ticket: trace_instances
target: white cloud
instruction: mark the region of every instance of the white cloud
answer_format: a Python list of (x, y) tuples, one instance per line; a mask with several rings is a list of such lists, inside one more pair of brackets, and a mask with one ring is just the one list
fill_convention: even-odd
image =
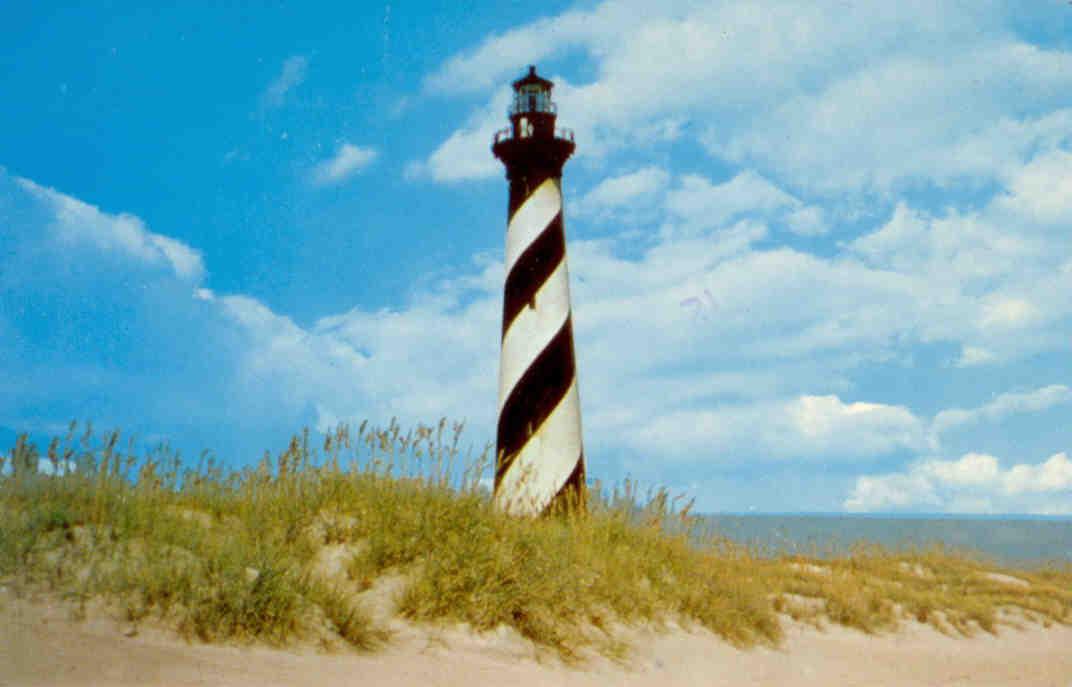
[(743, 216), (772, 217), (786, 210), (794, 210), (803, 206), (799, 200), (783, 191), (751, 170), (745, 170), (724, 183), (715, 184), (700, 175), (685, 175), (667, 197), (666, 207), (673, 229), (666, 229), (675, 233), (694, 234), (716, 227)]
[[(1027, 464), (1015, 466), (1002, 476), (1002, 487), (1008, 493), (1012, 494), (1035, 493), (1045, 493), (1067, 491), (1072, 491), (1072, 462), (1065, 453), (1059, 453), (1052, 456), (1042, 464), (1034, 465)], [(1068, 510), (1072, 512), (1072, 503), (1067, 503)]]
[[(571, 11), (553, 18), (538, 20), (528, 25), (489, 37), (476, 49), (465, 55), (455, 55), (425, 80), (425, 87), (431, 91), (443, 93), (467, 93), (485, 91), (495, 86), (506, 77), (512, 78), (527, 64), (541, 61), (591, 35), (594, 28), (598, 30), (593, 21), (595, 17), (591, 13)], [(600, 17), (605, 25), (609, 17), (605, 14)]]
[(631, 215), (644, 210), (649, 210), (660, 199), (670, 180), (669, 174), (661, 168), (649, 166), (618, 176), (605, 179), (585, 194), (572, 208), (579, 216), (588, 216), (598, 221), (605, 221), (625, 215)]
[(685, 174), (674, 180), (666, 170), (652, 165), (600, 181), (572, 206), (579, 216), (601, 223), (660, 225), (663, 239), (697, 236), (745, 218), (782, 223), (792, 232), (804, 235), (818, 235), (827, 231), (821, 208), (808, 206), (751, 170), (746, 170), (721, 183), (715, 183), (700, 174)]
[[(443, 416), (468, 422), (468, 439), (477, 443), (494, 436), (495, 381), (498, 362), (498, 340), (494, 335), (500, 326), (502, 264), (484, 264), (484, 274), (463, 276), (434, 285), (403, 309), (371, 312), (357, 307), (303, 327), (253, 298), (244, 295), (214, 296), (210, 303), (227, 327), (234, 327), (240, 336), (241, 352), (235, 362), (233, 381), (241, 395), (243, 413), (254, 416), (261, 411), (296, 417), (311, 408), (318, 429), (325, 430), (344, 420), (357, 423), (366, 418), (382, 422), (396, 415), (403, 425), (431, 421)], [(463, 304), (460, 296), (468, 294), (471, 302)]]
[(38, 459), (37, 473), (50, 476), (60, 476), (70, 473), (74, 473), (77, 469), (77, 465), (72, 461), (57, 460), (55, 464), (48, 457)]
[(956, 461), (931, 461), (920, 464), (917, 469), (920, 474), (926, 477), (932, 478), (941, 484), (957, 487), (965, 487), (986, 485), (995, 481), (1000, 473), (997, 459), (990, 455), (974, 453), (968, 453)]
[(929, 480), (921, 474), (891, 474), (880, 476), (863, 476), (858, 478), (851, 495), (844, 501), (843, 506), (848, 511), (872, 511), (895, 510), (910, 508), (922, 508), (927, 509), (937, 507), (942, 503)]
[(1072, 514), (1072, 462), (1065, 453), (1058, 453), (1038, 464), (1018, 464), (1003, 470), (997, 457), (985, 454), (969, 453), (956, 460), (929, 459), (916, 462), (903, 472), (859, 477), (850, 495), (843, 504), (846, 509), (856, 511), (876, 511), (927, 508), (950, 512), (1023, 513)]
[(891, 269), (900, 273), (921, 275), (934, 283), (945, 283), (972, 288), (993, 283), (995, 279), (1008, 280), (1015, 277), (1025, 262), (1037, 262), (1046, 256), (1039, 245), (1031, 241), (1029, 231), (1011, 233), (996, 225), (986, 211), (964, 215), (948, 208), (943, 216), (930, 216), (925, 212), (913, 209), (902, 202), (898, 204), (887, 224), (877, 230), (854, 240), (848, 246), (850, 254), (855, 254), (873, 267)]
[(794, 233), (803, 236), (819, 236), (827, 233), (829, 229), (824, 217), (824, 213), (821, 208), (814, 206), (808, 206), (792, 211), (786, 218), (788, 228)]
[(295, 413), (315, 403), (330, 408), (342, 397), (359, 404), (367, 399), (360, 392), (360, 380), (368, 366), (368, 357), (345, 342), (333, 337), (323, 337), (302, 328), (287, 317), (278, 314), (255, 299), (240, 294), (216, 298), (221, 314), (243, 334), (246, 348), (237, 361), (237, 381), (249, 397), (246, 410), (254, 410), (264, 402), (288, 407)]
[(167, 265), (179, 278), (196, 283), (203, 278), (205, 270), (200, 253), (180, 241), (149, 231), (139, 218), (125, 213), (116, 215), (105, 213), (98, 208), (50, 188), (43, 187), (25, 178), (15, 178), (16, 183), (29, 193), (47, 205), (52, 213), (51, 231), (58, 241), (67, 244), (88, 244), (108, 253), (118, 253), (148, 265)]
[(0, 204), (11, 210), (0, 233), (0, 272), (10, 279), (0, 291), (0, 328), (13, 335), (0, 340), (0, 386), (15, 385), (21, 393), (0, 393), (0, 417), (13, 426), (31, 426), (84, 417), (145, 436), (164, 427), (205, 427), (232, 422), (241, 414), (241, 394), (228, 387), (233, 371), (232, 364), (240, 348), (234, 328), (222, 324), (211, 303), (196, 296), (206, 271), (197, 252), (175, 239), (151, 231), (140, 218), (125, 214), (110, 214), (68, 195), (0, 172)]
[[(1072, 285), (1072, 234), (1056, 229), (1052, 219), (1072, 210), (1072, 197), (1062, 199), (1046, 189), (1059, 188), (1072, 177), (1072, 156), (1062, 151), (1041, 154), (1007, 175), (1007, 187), (978, 209), (963, 213), (949, 207), (933, 215), (899, 202), (890, 220), (883, 226), (846, 244), (846, 252), (874, 270), (898, 273), (917, 286), (919, 299), (914, 308), (921, 312), (916, 335), (923, 341), (954, 341), (962, 347), (957, 367), (999, 364), (1037, 352), (1065, 345), (1071, 332), (1066, 319), (1072, 312), (1072, 302), (1062, 296)], [(1034, 181), (1041, 176), (1047, 179), (1046, 184)]]
[(992, 352), (980, 347), (972, 346), (962, 346), (962, 351), (955, 363), (955, 367), (969, 367), (989, 364), (997, 361), (998, 357)]
[(338, 148), (334, 156), (318, 164), (314, 169), (312, 175), (313, 182), (317, 185), (334, 185), (342, 182), (364, 169), (376, 159), (378, 153), (374, 148), (360, 147), (344, 141)]
[[(905, 408), (871, 403), (858, 402), (845, 404), (837, 396), (804, 396), (797, 400), (790, 410), (794, 424), (803, 436), (827, 439), (862, 429), (881, 437), (877, 443), (884, 446), (900, 444), (911, 446), (920, 444), (921, 426), (917, 418)], [(857, 446), (874, 442), (862, 441), (855, 439), (846, 443)]]
[(285, 60), (280, 73), (269, 85), (262, 96), (263, 101), (267, 107), (277, 107), (283, 104), (286, 94), (305, 81), (309, 62), (308, 58), (300, 55), (290, 56)]
[(979, 325), (983, 330), (994, 329), (1021, 329), (1037, 320), (1039, 315), (1038, 308), (1029, 301), (1022, 298), (1009, 297), (1004, 295), (994, 295), (985, 299), (982, 308)]
[(1001, 393), (990, 402), (980, 407), (968, 410), (955, 408), (941, 411), (935, 417), (932, 423), (932, 430), (936, 435), (958, 428), (985, 422), (993, 423), (1015, 414), (1040, 412), (1061, 404), (1072, 402), (1072, 389), (1064, 385), (1051, 385), (1027, 392)]
[(495, 158), (490, 149), (496, 131), (506, 126), (507, 122), (504, 114), (511, 99), (511, 88), (500, 88), (484, 107), (472, 113), (464, 126), (453, 133), (424, 161), (412, 162), (407, 169), (407, 176), (413, 178), (425, 176), (437, 182), (455, 182), (473, 179), (486, 179), (500, 176), (504, 173), (501, 163)]
[[(833, 0), (802, 5), (793, 2), (733, 3), (666, 2), (655, 8), (635, 0), (607, 0), (588, 10), (573, 10), (486, 38), (476, 48), (454, 55), (425, 80), (426, 90), (446, 96), (496, 91), (494, 102), (480, 108), (423, 163), (433, 178), (452, 181), (493, 177), (498, 169), (481, 151), (496, 128), (503, 126), (506, 85), (529, 63), (579, 53), (587, 57), (594, 77), (587, 84), (552, 75), (564, 123), (578, 131), (578, 157), (599, 161), (613, 151), (635, 153), (670, 140), (702, 145), (714, 156), (756, 170), (791, 187), (825, 195), (853, 189), (885, 193), (905, 185), (983, 185), (1001, 180), (1032, 156), (1070, 142), (1072, 110), (1061, 95), (1072, 87), (1072, 55), (1026, 44), (1007, 27), (1012, 8), (1004, 3), (909, 2), (855, 7)], [(798, 215), (788, 227), (804, 236), (824, 233), (814, 211)]]
[[(848, 7), (838, 2), (815, 2), (804, 6), (792, 2), (736, 3), (663, 2), (657, 9), (638, 0), (602, 2), (590, 11), (572, 11), (487, 38), (476, 49), (451, 57), (426, 83), (433, 91), (460, 93), (483, 90), (508, 77), (526, 63), (546, 59), (572, 49), (581, 49), (598, 59), (607, 89), (636, 107), (649, 107), (665, 99), (675, 106), (683, 102), (704, 102), (723, 92), (733, 101), (740, 97), (778, 100), (781, 90), (809, 75), (843, 65), (845, 55), (864, 56), (931, 45), (938, 35), (947, 39), (941, 48), (987, 38), (1002, 15), (991, 2), (967, 8), (937, 3), (903, 3), (882, 7)], [(630, 93), (626, 85), (635, 85), (641, 92)], [(706, 80), (707, 88), (695, 88)], [(960, 23), (948, 21), (959, 16)]]
[[(1072, 152), (1063, 148), (1047, 151), (1032, 159), (1030, 164), (1011, 172), (1007, 191), (994, 202), (995, 211), (1001, 218), (1024, 219), (1037, 226), (1054, 229), (1066, 234), (1068, 225), (1072, 223)], [(1066, 123), (1066, 141), (1072, 138), (1067, 132), (1072, 130), (1072, 111)]]
[[(716, 130), (704, 137), (712, 152), (736, 162), (771, 167), (798, 185), (823, 192), (844, 189), (887, 189), (910, 180), (924, 180), (944, 185), (959, 181), (1000, 179), (1054, 137), (1053, 125), (1055, 116), (1068, 123), (1068, 111), (1053, 112), (1060, 102), (1053, 90), (1072, 87), (1072, 56), (1057, 52), (1046, 52), (1015, 42), (983, 43), (952, 55), (899, 55), (836, 77), (818, 91), (801, 93), (756, 119), (747, 129), (727, 136)], [(1007, 98), (1016, 98), (1017, 108), (1011, 108)]]
[(489, 37), (473, 49), (453, 56), (425, 81), (429, 91), (445, 94), (483, 93), (512, 79), (527, 63), (579, 53), (589, 58), (594, 79), (581, 85), (558, 79), (560, 110), (581, 135), (578, 156), (597, 156), (617, 147), (623, 150), (684, 137), (704, 143), (713, 154), (818, 193), (855, 189), (884, 191), (903, 183), (982, 183), (999, 179), (1032, 155), (1067, 141), (1072, 115), (1063, 96), (1072, 84), (1072, 55), (1025, 44), (1007, 25), (1014, 8), (1004, 3), (912, 2), (854, 6), (832, 0), (803, 5), (794, 2), (730, 3), (667, 2), (656, 8), (635, 0), (609, 0), (585, 11), (574, 10)]
[(837, 395), (819, 396), (804, 395), (790, 400), (760, 400), (745, 404), (717, 405), (702, 410), (668, 408), (663, 395), (662, 411), (645, 417), (643, 409), (630, 415), (627, 425), (617, 429), (628, 448), (649, 455), (660, 455), (691, 462), (739, 463), (760, 460), (865, 460), (903, 450), (919, 450), (925, 447), (924, 424), (905, 407), (860, 402), (845, 403)]

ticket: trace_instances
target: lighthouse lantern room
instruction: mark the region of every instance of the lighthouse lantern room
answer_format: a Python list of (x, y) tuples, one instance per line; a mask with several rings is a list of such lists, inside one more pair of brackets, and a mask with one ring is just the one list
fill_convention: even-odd
[(530, 67), (529, 74), (513, 83), (515, 94), (509, 113), (512, 124), (512, 133), (515, 138), (537, 137), (542, 138), (553, 138), (556, 112), (551, 97), (552, 82), (536, 75), (534, 67)]

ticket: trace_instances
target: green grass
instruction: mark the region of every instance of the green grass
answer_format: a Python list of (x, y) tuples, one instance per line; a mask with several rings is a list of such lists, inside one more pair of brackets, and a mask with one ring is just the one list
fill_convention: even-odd
[[(867, 546), (841, 557), (762, 556), (714, 536), (698, 546), (688, 537), (698, 523), (659, 490), (642, 498), (633, 486), (588, 494), (588, 512), (533, 519), (509, 518), (496, 511), (478, 481), (488, 464), (488, 452), (459, 458), (460, 426), (442, 422), (403, 434), (397, 424), (351, 434), (344, 426), (312, 447), (308, 432), (294, 438), (283, 452), (245, 470), (224, 470), (206, 454), (197, 469), (183, 470), (180, 458), (164, 448), (139, 458), (118, 449), (117, 432), (95, 443), (90, 432), (51, 443), (46, 458), (59, 476), (36, 474), (37, 453), (22, 441), (3, 461), (17, 468), (0, 482), (0, 577), (21, 593), (59, 593), (79, 605), (102, 599), (133, 624), (152, 618), (200, 641), (257, 641), (280, 645), (302, 640), (371, 650), (390, 640), (384, 619), (376, 614), (378, 582), (395, 576), (404, 580), (393, 606), (397, 616), (419, 623), (465, 622), (478, 631), (505, 626), (570, 660), (589, 648), (617, 657), (623, 650), (618, 624), (677, 622), (705, 627), (735, 645), (776, 644), (782, 635), (780, 614), (816, 624), (837, 623), (872, 633), (892, 629), (911, 618), (955, 634), (991, 631), (1018, 618), (1044, 623), (1072, 623), (1072, 566), (1010, 571), (978, 557), (935, 549), (900, 553)], [(987, 570), (1013, 575), (1029, 583), (1023, 586), (987, 578)]]

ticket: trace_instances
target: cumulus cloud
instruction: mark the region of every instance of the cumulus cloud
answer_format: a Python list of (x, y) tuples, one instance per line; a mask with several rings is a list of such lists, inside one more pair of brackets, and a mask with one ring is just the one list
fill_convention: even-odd
[[(1037, 229), (1063, 235), (1072, 218), (1072, 146), (1072, 135), (1066, 134), (1064, 141), (1066, 146), (1047, 150), (1032, 158), (1029, 164), (1010, 171), (1006, 188), (993, 204), (992, 211), (998, 218), (1014, 220), (1026, 219)], [(1062, 124), (1072, 125), (1072, 112)]]
[(858, 477), (852, 492), (843, 504), (846, 509), (854, 511), (883, 511), (922, 508), (945, 512), (1072, 514), (1072, 462), (1064, 452), (1058, 453), (1039, 463), (1022, 463), (1003, 469), (998, 458), (987, 454), (969, 453), (956, 460), (929, 459), (916, 462), (903, 472)]
[(991, 365), (1065, 344), (1068, 327), (1062, 323), (1072, 309), (1069, 300), (1060, 296), (1072, 286), (1072, 234), (1056, 231), (1050, 220), (1072, 207), (1072, 197), (1059, 198), (1047, 190), (1072, 180), (1072, 155), (1060, 150), (1038, 155), (1010, 174), (1005, 188), (977, 210), (963, 212), (948, 207), (937, 214), (920, 210), (900, 201), (886, 224), (847, 243), (845, 252), (873, 270), (898, 274), (918, 287), (916, 334), (923, 341), (953, 340), (961, 345), (958, 367)]
[(312, 180), (315, 185), (323, 186), (339, 184), (368, 167), (377, 158), (377, 152), (374, 148), (356, 146), (348, 142), (342, 142), (332, 157), (321, 162), (313, 169)]
[(425, 79), (425, 86), (429, 91), (452, 94), (484, 91), (497, 85), (502, 80), (522, 68), (524, 64), (540, 61), (591, 35), (593, 15), (586, 12), (571, 11), (553, 18), (538, 20), (526, 26), (488, 37), (480, 46), (464, 55), (455, 55)]
[(796, 234), (816, 236), (827, 231), (822, 208), (806, 205), (800, 200), (751, 170), (745, 170), (719, 184), (700, 174), (684, 174), (675, 178), (663, 168), (648, 166), (602, 180), (571, 206), (578, 216), (595, 223), (640, 224), (660, 226), (663, 240), (702, 235), (742, 220), (773, 223)]
[(8, 210), (0, 240), (0, 271), (5, 277), (5, 288), (0, 290), (0, 328), (8, 334), (0, 342), (0, 384), (19, 387), (18, 394), (0, 394), (0, 415), (8, 425), (32, 427), (86, 417), (133, 431), (154, 431), (153, 424), (176, 426), (234, 418), (234, 394), (223, 393), (240, 348), (233, 330), (222, 326), (208, 304), (194, 295), (207, 273), (197, 252), (177, 239), (154, 232), (135, 216), (108, 213), (70, 196), (0, 172), (0, 201)]
[(669, 225), (663, 231), (692, 234), (723, 225), (735, 219), (746, 217), (759, 218), (783, 223), (794, 233), (816, 235), (825, 232), (821, 209), (807, 206), (797, 198), (781, 189), (752, 170), (745, 170), (723, 183), (715, 184), (703, 176), (692, 174), (682, 176), (677, 186), (667, 194), (666, 207)]
[[(1002, 475), (1002, 488), (1009, 494), (1066, 492), (1072, 491), (1072, 462), (1064, 452), (1052, 456), (1046, 461), (1037, 465), (1025, 464), (1013, 466), (1006, 474)], [(1068, 504), (1068, 508), (1072, 511), (1072, 504)]]
[(90, 245), (104, 251), (121, 253), (143, 263), (157, 265), (166, 265), (180, 278), (196, 283), (203, 277), (205, 269), (200, 253), (182, 242), (148, 230), (140, 218), (124, 213), (116, 215), (103, 212), (98, 208), (52, 189), (41, 186), (26, 178), (15, 178), (16, 183), (50, 209), (52, 236), (60, 243), (70, 245)]
[[(1072, 56), (1010, 41), (982, 44), (956, 55), (898, 55), (830, 80), (819, 92), (801, 93), (761, 116), (746, 129), (727, 137), (714, 130), (704, 138), (713, 153), (736, 162), (769, 167), (800, 185), (820, 192), (847, 189), (888, 189), (904, 182), (924, 180), (946, 186), (954, 182), (1000, 179), (1039, 149), (1059, 137), (1053, 126), (1059, 121), (1067, 125), (1072, 111), (1061, 108), (1053, 89), (1072, 87)], [(1016, 109), (1010, 108), (1005, 89), (1014, 87), (1023, 93)], [(985, 84), (1002, 84), (998, 89), (981, 87)]]
[(714, 185), (707, 179), (697, 175), (686, 175), (681, 181), (680, 187), (675, 189), (668, 200), (668, 208), (674, 215), (699, 219), (707, 217), (711, 225), (718, 225), (743, 212), (767, 212), (798, 204), (798, 201), (752, 171), (745, 171), (723, 184)]
[[(0, 272), (13, 279), (10, 289), (0, 291), (0, 328), (13, 334), (0, 339), (0, 380), (18, 380), (22, 394), (0, 395), (0, 415), (7, 423), (25, 427), (44, 405), (62, 417), (79, 417), (91, 406), (94, 420), (130, 430), (167, 435), (186, 428), (217, 450), (246, 452), (242, 459), (283, 443), (288, 433), (306, 423), (325, 429), (338, 419), (385, 421), (394, 415), (409, 423), (447, 417), (472, 420), (469, 440), (479, 443), (492, 432), (498, 342), (494, 335), (501, 315), (501, 263), (483, 268), (499, 274), (493, 290), (485, 276), (467, 273), (398, 311), (351, 310), (304, 327), (246, 294), (220, 294), (191, 280), (189, 272), (178, 269), (160, 246), (183, 245), (175, 239), (157, 240), (140, 219), (101, 212), (75, 199), (22, 180), (10, 181), (0, 173), (0, 195), (16, 220), (0, 238)], [(466, 306), (458, 300), (467, 293), (481, 296)]]
[(287, 94), (303, 82), (306, 78), (309, 61), (306, 56), (296, 55), (286, 59), (278, 76), (269, 84), (262, 97), (264, 104), (268, 107), (278, 107), (282, 105)]
[(451, 96), (485, 91), (504, 83), (528, 63), (579, 54), (590, 60), (594, 77), (587, 84), (560, 83), (559, 103), (582, 139), (578, 156), (600, 155), (617, 146), (624, 150), (683, 137), (702, 144), (713, 155), (792, 182), (794, 186), (825, 194), (849, 190), (885, 191), (908, 183), (973, 184), (1001, 179), (1030, 156), (1066, 141), (1072, 112), (1061, 95), (1072, 85), (1072, 58), (1067, 53), (1030, 46), (1009, 28), (1011, 6), (998, 2), (893, 3), (882, 6), (849, 6), (835, 1), (808, 3), (663, 3), (656, 9), (635, 0), (608, 0), (586, 10), (572, 10), (487, 38), (474, 48), (452, 56), (425, 81), (430, 92)]
[(806, 206), (792, 211), (786, 218), (787, 225), (790, 231), (801, 236), (819, 236), (825, 234), (829, 231), (829, 226), (826, 221), (822, 208), (815, 206)]
[(651, 209), (660, 199), (669, 183), (670, 175), (663, 169), (651, 165), (637, 170), (603, 180), (585, 194), (572, 208), (580, 216), (587, 216), (596, 221), (607, 221), (613, 219), (624, 218)]
[(454, 132), (426, 159), (411, 162), (407, 169), (407, 176), (411, 178), (429, 178), (434, 181), (450, 183), (473, 179), (487, 179), (503, 175), (502, 163), (495, 159), (490, 149), (496, 131), (504, 127), (507, 122), (504, 114), (511, 99), (511, 88), (505, 87), (497, 90), (485, 106), (473, 112), (463, 126)]
[(629, 447), (642, 453), (663, 455), (691, 462), (733, 463), (778, 460), (864, 461), (901, 450), (919, 450), (925, 447), (925, 426), (907, 407), (861, 402), (844, 403), (837, 395), (805, 396), (786, 400), (763, 400), (698, 409), (666, 410), (646, 421), (631, 416), (629, 425), (620, 429)]

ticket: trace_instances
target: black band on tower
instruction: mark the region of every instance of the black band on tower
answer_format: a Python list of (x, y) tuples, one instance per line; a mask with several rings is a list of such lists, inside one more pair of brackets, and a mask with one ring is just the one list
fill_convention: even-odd
[(500, 412), (497, 436), (497, 454), (502, 462), (496, 469), (496, 483), (528, 439), (542, 424), (560, 402), (574, 380), (575, 370), (571, 320), (567, 319), (565, 324), (527, 369), (509, 395)]
[(522, 308), (531, 303), (536, 294), (565, 257), (565, 239), (561, 212), (559, 213), (543, 232), (521, 255), (507, 276), (504, 292), (503, 320), (502, 333), (503, 337)]

